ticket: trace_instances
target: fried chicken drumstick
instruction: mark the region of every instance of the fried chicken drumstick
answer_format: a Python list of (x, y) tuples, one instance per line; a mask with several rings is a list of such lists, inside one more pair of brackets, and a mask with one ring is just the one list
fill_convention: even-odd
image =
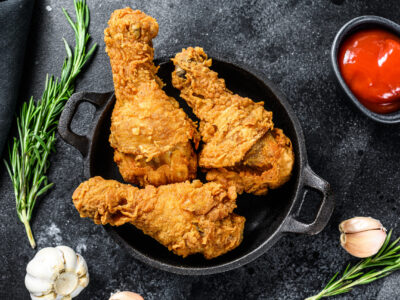
[(293, 166), (294, 158), (291, 142), (284, 134), (282, 130), (275, 128), (272, 119), (272, 113), (265, 110), (262, 102), (257, 103), (248, 98), (242, 97), (227, 90), (224, 79), (218, 78), (218, 74), (210, 69), (211, 61), (200, 47), (184, 49), (173, 58), (175, 69), (172, 75), (172, 84), (181, 91), (181, 97), (187, 101), (200, 121), (200, 132), (204, 145), (199, 158), (199, 166), (207, 171), (207, 180), (216, 181), (226, 186), (235, 185), (238, 193), (246, 192), (258, 195), (266, 194), (269, 188), (277, 188), (289, 180)]
[(106, 180), (100, 177), (94, 177), (84, 182), (73, 193), (73, 202), (82, 217), (89, 217), (97, 224), (110, 224), (116, 226), (131, 223), (178, 255), (185, 257), (192, 254), (202, 253), (207, 260), (221, 255), (237, 247), (242, 240), (245, 218), (232, 213), (236, 205), (236, 193), (234, 188), (226, 189), (219, 184), (212, 182), (204, 184), (197, 180), (191, 183), (187, 182), (167, 185), (156, 188), (150, 185), (143, 189), (139, 189), (130, 185), (122, 184), (113, 180)]
[(106, 51), (109, 56), (112, 69), (116, 98), (116, 102), (112, 115), (111, 134), (109, 140), (111, 145), (114, 149), (114, 158), (125, 181), (144, 186), (148, 184), (158, 186), (164, 184), (179, 182), (195, 178), (197, 169), (197, 158), (192, 146), (192, 140), (197, 147), (199, 139), (198, 134), (192, 121), (188, 118), (175, 99), (168, 97), (162, 89), (163, 85), (161, 79), (156, 75), (158, 68), (153, 64), (154, 51), (152, 47), (152, 40), (158, 34), (158, 25), (155, 19), (137, 10), (129, 8), (114, 11), (108, 23), (109, 27), (105, 29), (105, 37)]

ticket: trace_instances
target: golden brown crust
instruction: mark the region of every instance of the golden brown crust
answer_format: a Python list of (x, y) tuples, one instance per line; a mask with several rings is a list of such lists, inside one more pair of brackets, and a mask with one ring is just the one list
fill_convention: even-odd
[(187, 101), (200, 121), (200, 133), (205, 144), (199, 158), (199, 166), (207, 168), (216, 168), (233, 166), (242, 160), (245, 155), (251, 148), (269, 129), (273, 128), (272, 113), (265, 110), (262, 102), (256, 103), (250, 99), (234, 94), (226, 88), (224, 80), (219, 78), (217, 73), (209, 69), (211, 61), (200, 47), (185, 49), (173, 59), (174, 64), (180, 67), (179, 71), (185, 73), (184, 77), (177, 76), (176, 71), (173, 72), (172, 81), (173, 85), (181, 91), (181, 97)]
[(100, 177), (94, 177), (82, 183), (75, 191), (73, 195), (73, 202), (82, 217), (89, 217), (97, 224), (108, 224), (116, 226), (131, 223), (175, 253), (184, 257), (197, 253), (202, 253), (206, 259), (210, 259), (223, 254), (235, 248), (241, 243), (243, 236), (243, 231), (245, 219), (232, 212), (236, 205), (236, 193), (233, 187), (227, 190), (217, 183), (211, 183), (203, 184), (199, 181), (172, 184), (159, 187), (149, 186), (141, 189), (112, 180), (106, 180)]
[[(144, 158), (138, 159), (133, 155), (120, 152), (117, 150), (114, 151), (114, 161), (118, 164), (120, 172), (125, 181), (141, 186), (145, 186), (149, 183), (156, 186), (162, 185), (166, 183), (183, 182), (189, 179), (196, 179), (197, 165), (196, 156), (190, 144), (185, 144), (182, 146), (179, 145), (174, 149), (158, 156), (150, 161), (146, 161)], [(186, 149), (182, 149), (182, 147), (186, 147)]]
[(184, 49), (174, 57), (175, 70), (172, 75), (172, 84), (181, 91), (181, 97), (186, 100), (200, 120), (200, 133), (205, 144), (200, 154), (199, 164), (207, 173), (207, 180), (216, 181), (227, 186), (235, 185), (238, 193), (246, 192), (258, 195), (266, 194), (269, 188), (277, 188), (289, 180), (294, 162), (294, 155), (291, 142), (280, 129), (273, 128), (272, 113), (265, 110), (262, 102), (255, 103), (250, 99), (234, 94), (226, 88), (224, 80), (218, 77), (217, 73), (209, 69), (212, 60), (208, 58), (201, 47)]
[[(115, 159), (125, 180), (134, 183), (159, 185), (179, 181), (184, 181), (195, 177), (197, 158), (192, 148), (191, 141), (197, 146), (199, 138), (193, 122), (188, 118), (175, 99), (168, 97), (162, 89), (163, 84), (156, 74), (158, 69), (153, 62), (154, 52), (151, 42), (158, 32), (158, 25), (156, 20), (139, 11), (126, 8), (114, 12), (108, 22), (109, 26), (105, 31), (106, 51), (110, 58), (117, 101), (112, 114), (110, 144), (116, 150)], [(181, 162), (174, 161), (178, 172), (187, 176), (170, 176), (169, 174), (174, 172), (172, 165), (168, 165), (169, 159), (164, 159), (172, 156), (184, 158)], [(125, 162), (125, 157), (129, 157), (129, 161)], [(131, 159), (138, 160), (132, 163)], [(134, 167), (130, 170), (125, 167)], [(182, 172), (183, 167), (187, 169)], [(163, 174), (166, 170), (168, 174)]]
[(223, 168), (207, 170), (206, 180), (218, 182), (226, 186), (235, 186), (239, 194), (245, 192), (257, 195), (265, 195), (269, 189), (274, 189), (280, 187), (290, 179), (294, 161), (294, 155), (291, 142), (283, 133), (281, 129), (275, 128), (258, 141), (246, 155), (244, 159), (240, 165), (233, 168)]

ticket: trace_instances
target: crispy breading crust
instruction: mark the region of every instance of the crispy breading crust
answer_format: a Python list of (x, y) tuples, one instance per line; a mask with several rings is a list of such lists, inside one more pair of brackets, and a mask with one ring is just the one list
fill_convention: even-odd
[(82, 183), (75, 191), (73, 195), (73, 202), (82, 217), (89, 217), (97, 224), (110, 224), (116, 226), (131, 223), (178, 255), (185, 257), (192, 254), (202, 253), (207, 260), (221, 255), (237, 247), (242, 242), (245, 218), (237, 215), (232, 212), (236, 206), (236, 194), (234, 186), (227, 190), (221, 185), (214, 182), (203, 184), (199, 181), (172, 184), (158, 187), (151, 186), (141, 189), (112, 180), (106, 180), (100, 177), (94, 177)]
[(251, 99), (242, 97), (227, 90), (224, 79), (218, 78), (218, 74), (210, 69), (211, 61), (201, 47), (184, 49), (172, 59), (175, 65), (175, 70), (172, 74), (172, 84), (181, 91), (181, 96), (192, 107), (193, 111), (200, 120), (200, 132), (204, 145), (199, 157), (199, 165), (207, 172), (207, 180), (216, 181), (228, 186), (235, 185), (238, 193), (246, 192), (258, 195), (266, 194), (269, 188), (277, 188), (289, 180), (294, 162), (294, 155), (291, 142), (284, 134), (282, 130), (275, 128), (272, 119), (272, 113), (265, 110), (262, 102), (255, 103)]
[(216, 168), (233, 166), (242, 160), (245, 155), (260, 138), (273, 127), (272, 118), (272, 113), (265, 110), (262, 102), (256, 103), (250, 99), (234, 94), (226, 88), (224, 79), (219, 78), (217, 73), (209, 69), (211, 61), (200, 47), (185, 49), (176, 55), (173, 61), (180, 71), (185, 73), (182, 77), (177, 75), (177, 71), (173, 71), (172, 80), (173, 86), (181, 91), (181, 97), (187, 101), (200, 121), (200, 133), (205, 144), (199, 158), (199, 165), (206, 168)]
[(294, 156), (290, 140), (284, 135), (281, 129), (275, 128), (258, 141), (246, 155), (243, 161), (239, 166), (232, 168), (222, 168), (207, 170), (206, 180), (218, 182), (226, 186), (235, 186), (239, 194), (245, 192), (257, 195), (265, 195), (269, 189), (274, 189), (280, 187), (290, 179), (294, 161)]
[(112, 69), (115, 91), (117, 100), (112, 115), (110, 143), (115, 150), (115, 160), (119, 166), (120, 172), (126, 181), (144, 186), (147, 184), (158, 185), (194, 179), (196, 175), (197, 159), (192, 143), (197, 147), (199, 139), (194, 123), (188, 118), (175, 99), (168, 97), (162, 89), (163, 84), (156, 74), (158, 69), (153, 63), (154, 53), (152, 46), (152, 39), (158, 34), (158, 25), (155, 19), (137, 10), (135, 11), (130, 8), (117, 10), (112, 14), (104, 33), (104, 38)]

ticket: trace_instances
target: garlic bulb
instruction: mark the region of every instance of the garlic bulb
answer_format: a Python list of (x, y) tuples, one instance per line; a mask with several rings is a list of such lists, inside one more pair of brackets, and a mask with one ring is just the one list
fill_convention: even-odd
[(376, 254), (381, 248), (386, 238), (386, 230), (378, 220), (368, 217), (357, 217), (344, 221), (338, 226), (341, 233), (340, 239), (342, 247), (350, 254), (359, 258), (365, 258)]
[(49, 247), (41, 249), (28, 264), (26, 269), (27, 273), (25, 279), (25, 285), (29, 292), (32, 300), (68, 300), (77, 296), (89, 283), (89, 277), (87, 265), (82, 256), (78, 254), (72, 249), (66, 246), (59, 246), (54, 248)]
[(124, 292), (119, 292), (112, 295), (109, 299), (110, 300), (145, 300), (139, 294), (127, 291), (122, 291)]

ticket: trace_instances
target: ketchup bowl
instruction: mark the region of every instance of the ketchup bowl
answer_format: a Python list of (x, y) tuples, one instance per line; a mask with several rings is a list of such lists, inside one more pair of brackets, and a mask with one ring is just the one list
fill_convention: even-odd
[(362, 104), (360, 99), (354, 94), (343, 76), (339, 63), (339, 55), (342, 46), (347, 39), (354, 34), (362, 30), (373, 29), (381, 29), (400, 37), (400, 25), (385, 18), (377, 16), (361, 16), (351, 20), (340, 29), (334, 39), (331, 51), (331, 60), (334, 72), (342, 88), (354, 105), (366, 116), (378, 122), (388, 124), (393, 124), (400, 123), (400, 110), (387, 114), (374, 112)]

